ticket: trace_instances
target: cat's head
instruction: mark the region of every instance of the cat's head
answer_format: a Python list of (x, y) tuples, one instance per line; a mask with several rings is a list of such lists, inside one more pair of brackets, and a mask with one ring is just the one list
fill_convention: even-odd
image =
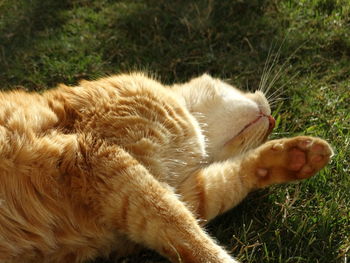
[(264, 142), (273, 129), (275, 122), (271, 115), (271, 110), (268, 102), (262, 91), (257, 91), (253, 93), (246, 93), (220, 80), (205, 74), (200, 77), (196, 78), (185, 84), (173, 87), (185, 98), (187, 107), (200, 123), (207, 139), (207, 148), (209, 156), (214, 160), (224, 160), (255, 147)]

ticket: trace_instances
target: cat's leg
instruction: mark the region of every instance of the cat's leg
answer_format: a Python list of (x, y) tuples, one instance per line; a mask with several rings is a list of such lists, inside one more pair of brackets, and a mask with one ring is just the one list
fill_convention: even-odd
[[(238, 263), (232, 258), (204, 232), (193, 215), (171, 190), (164, 186), (151, 175), (146, 168), (141, 165), (125, 151), (117, 147), (95, 143), (90, 146), (86, 146), (86, 140), (80, 149), (84, 148), (84, 161), (81, 165), (88, 165), (91, 181), (89, 191), (96, 191), (98, 196), (101, 200), (100, 204), (105, 224), (113, 226), (118, 232), (125, 235), (132, 241), (155, 250), (168, 258), (173, 262), (189, 262), (194, 263), (198, 262), (219, 263)], [(91, 197), (93, 203), (95, 198)]]
[(207, 167), (198, 171), (182, 183), (178, 189), (178, 192), (191, 210), (198, 215), (201, 219), (209, 220), (237, 205), (250, 191), (268, 186), (272, 184), (281, 183), (303, 179), (311, 177), (328, 163), (333, 152), (327, 142), (318, 138), (300, 136), (288, 139), (280, 139), (269, 141), (257, 148), (240, 157), (219, 163), (214, 163)]

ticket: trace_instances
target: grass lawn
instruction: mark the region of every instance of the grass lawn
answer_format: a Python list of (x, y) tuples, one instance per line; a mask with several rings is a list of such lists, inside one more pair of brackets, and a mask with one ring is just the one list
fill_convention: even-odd
[[(283, 263), (312, 262), (350, 262), (350, 18), (350, 2), (346, 0), (241, 0), (234, 1), (216, 0), (173, 1), (157, 0), (90, 0), (0, 0), (0, 81), (2, 89), (21, 88), (38, 91), (53, 87), (58, 83), (74, 84), (81, 78), (93, 79), (100, 76), (133, 70), (148, 70), (167, 83), (186, 80), (205, 72), (225, 79), (244, 89), (257, 89), (270, 49), (276, 65), (273, 69), (268, 83), (272, 82), (275, 75), (279, 75), (269, 93), (276, 93), (280, 99), (273, 104), (273, 111), (278, 123), (273, 138), (303, 134), (323, 137), (333, 145), (336, 153), (330, 165), (315, 177), (299, 183), (272, 187), (252, 194), (239, 206), (210, 224), (207, 230), (243, 262), (279, 262)], [(147, 252), (136, 258), (126, 259), (122, 262), (164, 262), (165, 260), (151, 252)]]

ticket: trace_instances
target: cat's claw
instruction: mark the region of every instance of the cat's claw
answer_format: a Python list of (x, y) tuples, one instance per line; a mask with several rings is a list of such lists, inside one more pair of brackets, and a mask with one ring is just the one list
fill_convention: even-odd
[(295, 138), (274, 140), (266, 143), (258, 149), (260, 151), (256, 169), (256, 174), (259, 179), (259, 185), (263, 187), (275, 183), (280, 183), (303, 179), (311, 177), (324, 167), (329, 161), (333, 153), (332, 149), (327, 142), (319, 138), (303, 136), (299, 136)]

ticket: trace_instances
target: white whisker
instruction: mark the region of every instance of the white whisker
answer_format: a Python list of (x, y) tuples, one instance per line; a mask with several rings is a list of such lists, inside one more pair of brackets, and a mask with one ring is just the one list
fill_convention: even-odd
[[(286, 60), (281, 66), (274, 77), (269, 84), (265, 92), (266, 95), (275, 83), (280, 77), (283, 74), (281, 73), (285, 74), (287, 71), (288, 73), (287, 64), (301, 48), (306, 44), (308, 40), (306, 41), (305, 41), (294, 50), (293, 52)], [(294, 79), (294, 76), (293, 77)]]
[(263, 129), (258, 129), (254, 135), (255, 136), (249, 136), (248, 141), (244, 143), (246, 144), (244, 146), (240, 151), (241, 154), (245, 153), (250, 150), (254, 147), (261, 143), (263, 139), (265, 134), (265, 130)]
[(286, 101), (290, 99), (291, 98), (279, 98), (274, 101), (270, 103), (269, 103), (271, 108), (272, 108), (278, 104), (284, 101)]
[(258, 90), (262, 92), (264, 92), (263, 89), (263, 84), (265, 81), (267, 69), (271, 59), (273, 49), (274, 49), (273, 45), (271, 44), (269, 49), (267, 58), (265, 62), (261, 78), (259, 83)]
[(283, 90), (283, 88), (291, 82), (294, 78), (298, 76), (300, 72), (299, 71), (297, 72), (288, 79), (288, 81), (287, 81), (275, 91), (266, 99), (269, 101), (278, 95), (280, 95), (283, 93), (278, 94), (279, 91), (282, 90)]
[(277, 61), (279, 60), (281, 52), (281, 49), (287, 37), (287, 35), (286, 35), (280, 45), (272, 62), (267, 72), (266, 71), (266, 76), (262, 85), (262, 89), (265, 95), (266, 94), (267, 94), (269, 90), (269, 88), (265, 89), (266, 88), (266, 84), (268, 80), (270, 77), (271, 72), (273, 71), (274, 67), (275, 66)]
[(283, 89), (282, 85), (281, 87), (280, 87), (277, 89), (267, 97), (266, 97), (269, 102), (272, 102), (275, 98), (284, 94), (286, 92)]

